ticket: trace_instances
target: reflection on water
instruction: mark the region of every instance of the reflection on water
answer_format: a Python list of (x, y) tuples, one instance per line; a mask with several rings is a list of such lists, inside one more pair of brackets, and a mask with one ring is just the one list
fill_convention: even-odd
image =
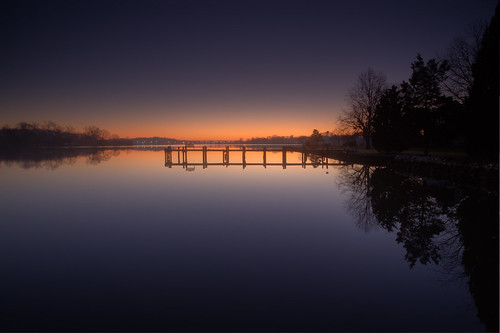
[(355, 217), (358, 225), (366, 231), (376, 226), (397, 234), (396, 241), (405, 248), (405, 259), (412, 268), (418, 262), (425, 265), (431, 262), (438, 264), (448, 275), (450, 279), (465, 276), (469, 279), (469, 287), (478, 308), (478, 315), (489, 331), (498, 331), (498, 193), (491, 193), (477, 189), (463, 189), (438, 181), (403, 175), (384, 167), (356, 166), (341, 168), (342, 175), (341, 186), (349, 190), (348, 207)]
[[(80, 330), (159, 331), (466, 331), (496, 330), (498, 326), (498, 194), (401, 174), (383, 167), (347, 165), (315, 155), (290, 151), (266, 151), (266, 162), (276, 167), (263, 167), (263, 151), (235, 151), (224, 157), (223, 151), (189, 153), (189, 162), (201, 163), (200, 168), (185, 163), (169, 169), (166, 152), (162, 148), (154, 150), (55, 150), (31, 155), (3, 157), (0, 167), (2, 222), (0, 242), (2, 329), (12, 331)], [(210, 165), (226, 157), (226, 165)]]
[[(196, 167), (201, 165), (203, 169), (215, 166), (240, 166), (244, 169), (248, 166), (262, 166), (265, 168), (269, 166), (280, 166), (284, 169), (290, 166), (300, 166), (303, 168), (310, 166), (316, 168), (320, 166), (328, 169), (329, 166), (344, 165), (344, 162), (325, 157), (326, 148), (318, 150), (307, 150), (301, 147), (283, 146), (279, 148), (257, 147), (232, 147), (228, 146), (224, 147), (210, 147), (204, 146), (200, 148), (174, 147), (169, 146), (164, 149), (165, 159), (165, 166), (169, 168), (176, 166), (180, 166), (187, 171), (195, 171)], [(289, 160), (289, 155), (296, 157), (300, 156), (300, 162), (296, 160)], [(321, 156), (317, 153), (323, 153)]]
[(70, 148), (66, 149), (56, 148), (47, 148), (45, 149), (40, 149), (17, 152), (9, 151), (8, 154), (0, 154), (0, 166), (3, 164), (7, 166), (16, 165), (24, 169), (39, 168), (54, 170), (63, 165), (70, 165), (75, 164), (78, 158), (84, 157), (89, 165), (97, 165), (119, 155), (120, 149), (85, 148)]

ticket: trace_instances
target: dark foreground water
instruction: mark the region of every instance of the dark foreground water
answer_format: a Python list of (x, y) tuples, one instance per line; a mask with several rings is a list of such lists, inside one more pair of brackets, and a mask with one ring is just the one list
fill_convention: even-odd
[[(483, 331), (498, 324), (498, 195), (466, 190), (433, 180), (410, 177), (386, 169), (357, 165), (320, 167), (240, 166), (196, 168), (165, 167), (163, 151), (108, 151), (74, 153), (43, 158), (11, 159), (0, 164), (0, 268), (0, 328), (5, 331), (112, 331), (204, 331)], [(281, 161), (282, 153), (268, 153), (268, 162)], [(288, 152), (286, 160), (302, 162), (300, 154)], [(246, 159), (258, 161), (262, 155), (248, 153)], [(217, 161), (219, 153), (207, 156)]]

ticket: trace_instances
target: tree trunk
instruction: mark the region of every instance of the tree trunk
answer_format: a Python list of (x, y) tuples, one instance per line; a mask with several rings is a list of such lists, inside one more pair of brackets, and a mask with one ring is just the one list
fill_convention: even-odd
[(365, 133), (363, 137), (364, 137), (365, 143), (365, 147), (366, 149), (370, 149), (371, 147), (371, 137), (369, 133)]

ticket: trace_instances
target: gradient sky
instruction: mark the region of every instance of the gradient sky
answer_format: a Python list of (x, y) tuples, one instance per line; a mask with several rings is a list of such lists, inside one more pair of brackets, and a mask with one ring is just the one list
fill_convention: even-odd
[(410, 64), (419, 52), (426, 59), (443, 55), (453, 38), (465, 33), (470, 25), (479, 20), (490, 21), (497, 1), (483, 0), (381, 1), (377, 0), (279, 1), (242, 0), (114, 1), (28, 1), (17, 0), (0, 2), (1, 47), (0, 52), (0, 125), (14, 125), (21, 121), (52, 121), (81, 130), (86, 125), (95, 125), (124, 137), (157, 135), (182, 139), (233, 139), (273, 135), (309, 135), (315, 127), (321, 131), (333, 130), (339, 113), (347, 107), (345, 96), (359, 74), (370, 67), (387, 75), (389, 82), (397, 83), (410, 77)]

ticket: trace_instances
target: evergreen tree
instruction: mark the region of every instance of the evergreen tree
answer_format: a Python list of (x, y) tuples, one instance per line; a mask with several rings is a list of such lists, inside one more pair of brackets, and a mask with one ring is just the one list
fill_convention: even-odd
[(399, 152), (405, 149), (409, 148), (410, 123), (406, 113), (404, 99), (400, 89), (394, 85), (392, 87), (384, 91), (376, 108), (373, 123), (374, 132), (372, 136), (374, 148), (379, 151), (388, 152)]
[(320, 132), (316, 129), (314, 129), (309, 139), (307, 140), (306, 145), (310, 147), (315, 148), (319, 146), (324, 140)]
[(412, 73), (408, 83), (404, 82), (402, 85), (403, 91), (410, 103), (415, 129), (420, 132), (423, 137), (423, 142), (425, 154), (429, 153), (427, 152), (432, 140), (433, 130), (436, 119), (436, 110), (443, 106), (446, 100), (441, 90), (441, 85), (445, 78), (450, 65), (445, 61), (441, 62), (431, 59), (425, 63), (421, 55), (417, 54), (417, 60), (411, 63)]

